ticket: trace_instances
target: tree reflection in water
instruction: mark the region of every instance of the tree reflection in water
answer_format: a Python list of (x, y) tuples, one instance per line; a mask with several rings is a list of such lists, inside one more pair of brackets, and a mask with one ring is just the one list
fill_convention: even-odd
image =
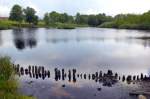
[(27, 30), (20, 29), (16, 29), (14, 30), (13, 30), (14, 44), (18, 50), (22, 50), (28, 47), (33, 48), (37, 46), (36, 33), (35, 34), (36, 30), (37, 29), (25, 29)]

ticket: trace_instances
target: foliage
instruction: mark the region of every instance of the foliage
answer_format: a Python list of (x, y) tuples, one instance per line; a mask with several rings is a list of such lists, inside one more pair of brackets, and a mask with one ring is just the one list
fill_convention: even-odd
[(49, 13), (45, 13), (44, 17), (43, 21), (44, 19), (45, 25), (49, 25), (50, 23)]
[(25, 17), (26, 22), (35, 24), (35, 26), (38, 22), (38, 16), (34, 15), (36, 14), (36, 12), (33, 8), (27, 7), (28, 8), (24, 9)]
[(0, 29), (5, 29), (23, 27), (44, 27), (63, 28), (72, 28), (80, 26), (90, 26), (95, 27), (112, 28), (116, 28), (135, 29), (150, 29), (150, 11), (147, 12), (142, 14), (119, 14), (114, 17), (108, 16), (103, 13), (97, 14), (86, 15), (78, 13), (77, 12), (76, 16), (69, 15), (66, 13), (59, 13), (55, 11), (50, 12), (45, 14), (43, 20), (39, 20), (38, 16), (36, 14), (35, 16), (36, 12), (33, 8), (27, 7), (26, 9), (22, 10), (22, 7), (18, 5), (14, 5), (11, 10), (9, 19), (12, 21), (6, 20), (0, 20)]
[(75, 23), (80, 24), (88, 24), (88, 16), (86, 15), (80, 15), (80, 13), (77, 13), (75, 19)]
[(22, 7), (18, 5), (14, 5), (11, 10), (10, 13), (9, 19), (15, 21), (19, 21), (20, 23), (23, 19), (23, 14)]
[(76, 26), (74, 24), (70, 24), (62, 23), (64, 24), (60, 23), (57, 23), (57, 28), (60, 29), (74, 29)]
[[(22, 7), (16, 4), (16, 5), (13, 6), (10, 13), (9, 20), (14, 21), (15, 24), (8, 23), (8, 25), (6, 20), (5, 19), (6, 22), (4, 22), (4, 20), (0, 20), (0, 29), (5, 29), (23, 27), (33, 27), (33, 25), (31, 24), (38, 25), (38, 20), (39, 22), (38, 17), (36, 14), (35, 16), (36, 12), (33, 8), (27, 7), (26, 9), (22, 9)], [(26, 23), (27, 21), (29, 24), (29, 25)]]
[(99, 24), (98, 21), (98, 20), (95, 15), (90, 15), (88, 18), (88, 24), (91, 26), (97, 26)]
[(33, 97), (31, 97), (23, 96), (17, 93), (18, 84), (14, 77), (14, 70), (12, 66), (12, 64), (9, 57), (1, 57), (0, 60), (0, 99), (33, 99)]
[(111, 16), (107, 16), (104, 14), (90, 15), (80, 15), (80, 13), (77, 13), (76, 15), (75, 22), (78, 24), (88, 24), (90, 26), (97, 26), (105, 22), (113, 20), (112, 19), (112, 17)]
[(52, 13), (47, 13), (45, 14), (43, 19), (45, 23), (45, 25), (53, 24), (58, 23), (73, 23), (71, 24), (75, 23), (81, 25), (79, 24), (84, 25), (86, 24), (92, 26), (97, 26), (107, 21), (113, 20), (112, 19), (112, 17), (108, 16), (104, 15), (106, 14), (91, 15), (82, 15), (79, 13), (77, 13), (75, 17), (67, 14), (68, 13), (59, 13), (55, 11), (50, 12)]
[(12, 21), (4, 20), (0, 20), (0, 30), (4, 29), (8, 29), (12, 28), (12, 24), (13, 22)]
[(118, 28), (133, 29), (150, 29), (150, 11), (147, 12), (143, 14), (138, 14), (140, 15), (136, 14), (120, 14), (115, 16), (113, 20), (113, 21), (105, 23), (104, 23), (98, 27), (103, 27), (108, 28), (106, 27), (113, 28)]
[(59, 13), (55, 11), (50, 12), (52, 13), (45, 13), (43, 20), (44, 20), (45, 24), (45, 25), (54, 24), (59, 22), (60, 23), (73, 23), (74, 21), (73, 16), (70, 16), (66, 13)]
[(3, 57), (5, 58), (1, 58), (0, 61), (0, 79), (3, 80), (8, 80), (11, 76), (13, 72), (13, 69), (11, 65), (12, 65), (10, 61), (10, 58), (8, 57)]

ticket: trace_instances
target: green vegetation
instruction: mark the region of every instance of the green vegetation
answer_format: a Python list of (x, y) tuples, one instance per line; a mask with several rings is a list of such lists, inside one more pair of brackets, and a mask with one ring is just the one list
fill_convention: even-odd
[(150, 11), (149, 11), (145, 13), (140, 15), (132, 14), (120, 14), (115, 16), (112, 21), (108, 22), (106, 22), (100, 25), (99, 27), (109, 28), (113, 28), (126, 29), (140, 29), (149, 30), (150, 28)]
[(56, 25), (56, 28), (61, 29), (73, 29), (77, 26), (75, 24), (71, 24), (59, 23), (54, 24)]
[(12, 21), (6, 20), (0, 20), (0, 30), (9, 29), (13, 27), (13, 24), (17, 23)]
[(10, 13), (9, 20), (18, 22), (18, 26), (23, 27), (20, 25), (23, 25), (22, 22), (26, 23), (25, 22), (30, 24), (27, 26), (31, 26), (39, 24), (38, 23), (38, 16), (34, 14), (36, 14), (36, 11), (32, 8), (28, 7), (25, 9), (24, 10), (21, 6), (17, 5), (14, 5), (11, 10)]
[(19, 5), (14, 5), (11, 10), (10, 13), (9, 19), (7, 20), (0, 20), (0, 29), (10, 29), (14, 28), (31, 27), (43, 27), (50, 28), (67, 29), (73, 29), (77, 27), (93, 26), (95, 27), (100, 25), (105, 22), (111, 21), (112, 19), (112, 17), (110, 16), (106, 16), (105, 14), (89, 15), (82, 15), (79, 13), (76, 14), (76, 16), (69, 15), (66, 13), (59, 13), (55, 11), (53, 11), (49, 13), (45, 13), (44, 17), (41, 21), (36, 14), (36, 11), (32, 8), (31, 7), (23, 8)]
[[(78, 25), (82, 26), (80, 25), (93, 26), (97, 26), (105, 22), (113, 20), (112, 19), (112, 17), (110, 16), (106, 16), (105, 14), (91, 15), (82, 15), (79, 13), (76, 14), (76, 16), (72, 16), (65, 13), (59, 13), (54, 11), (50, 13), (46, 13), (44, 16), (44, 19), (43, 19), (45, 23), (45, 25), (60, 23), (63, 23), (61, 24), (66, 23), (62, 26), (69, 27), (67, 28), (71, 27), (69, 25), (71, 24), (76, 24), (76, 26)], [(68, 25), (65, 24), (70, 24)]]
[(36, 14), (36, 12), (33, 8), (27, 7), (28, 8), (24, 9), (25, 19), (25, 21), (29, 23), (29, 24), (33, 23), (31, 24), (37, 25), (38, 23), (38, 16), (34, 14)]
[(14, 5), (11, 10), (10, 12), (10, 16), (9, 19), (13, 21), (15, 21), (22, 22), (23, 18), (23, 11), (21, 7), (22, 6), (16, 5)]
[(38, 27), (36, 26), (31, 25), (33, 24), (29, 24), (26, 22), (18, 23), (20, 22), (8, 20), (7, 19), (5, 20), (0, 20), (0, 30), (11, 29), (19, 28), (28, 27)]
[(88, 26), (95, 27), (110, 28), (129, 29), (150, 29), (150, 11), (147, 12), (143, 14), (121, 14), (117, 15), (114, 17), (108, 16), (103, 13), (98, 14), (94, 15), (95, 14), (87, 15), (86, 15), (78, 13), (75, 16), (69, 15), (66, 13), (61, 13), (54, 11), (53, 11), (49, 13), (45, 13), (44, 18), (39, 20), (38, 15), (37, 17), (36, 12), (33, 8), (29, 7), (28, 7), (25, 9), (18, 5), (14, 5), (11, 10), (10, 13), (9, 19), (7, 20), (0, 20), (0, 30), (3, 29), (21, 28), (24, 27), (44, 27), (49, 28), (68, 29), (73, 29), (77, 27), (83, 27)]
[(15, 78), (14, 77), (14, 71), (12, 65), (11, 61), (10, 63), (10, 58), (8, 57), (1, 57), (0, 60), (0, 99), (33, 99), (35, 98), (20, 95), (20, 93), (19, 95), (17, 91), (18, 85), (18, 84)]

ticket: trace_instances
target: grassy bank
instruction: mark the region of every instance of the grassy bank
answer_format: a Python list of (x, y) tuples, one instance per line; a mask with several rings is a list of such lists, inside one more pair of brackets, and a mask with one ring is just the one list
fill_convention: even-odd
[(77, 27), (87, 27), (89, 26), (85, 24), (81, 24), (67, 23), (58, 23), (60, 22), (49, 24), (50, 25), (45, 25), (43, 21), (41, 21), (38, 23), (38, 27), (52, 28), (63, 29), (75, 29)]
[(119, 24), (116, 22), (108, 22), (104, 23), (101, 25), (97, 27), (104, 28), (111, 28), (124, 29), (133, 29), (146, 30), (150, 30), (150, 24), (148, 23), (143, 23), (135, 24), (127, 23)]
[(147, 12), (139, 15), (135, 14), (124, 14), (116, 15), (112, 21), (108, 22), (106, 22), (100, 25), (99, 27), (106, 28), (111, 28), (126, 29), (135, 29), (146, 30), (150, 30), (150, 11)]
[(0, 99), (33, 99), (35, 98), (20, 95), (20, 93), (19, 95), (17, 91), (18, 87), (18, 84), (15, 78), (14, 77), (14, 71), (12, 67), (12, 63), (10, 62), (10, 58), (8, 57), (1, 57), (0, 60)]
[[(0, 20), (0, 30), (11, 29), (19, 28), (28, 27), (33, 27), (33, 25), (23, 22), (21, 23), (15, 21), (5, 20)], [(35, 25), (35, 27), (36, 27), (36, 26)]]
[(44, 24), (44, 22), (39, 22), (38, 27), (52, 28), (63, 29), (75, 29), (76, 27), (76, 25), (75, 24), (65, 23), (55, 23), (47, 25)]
[(35, 27), (41, 28), (39, 27), (46, 28), (50, 28), (65, 29), (75, 29), (77, 27), (86, 27), (89, 26), (84, 24), (78, 25), (80, 24), (66, 23), (55, 23), (47, 25), (44, 24), (44, 22), (40, 21), (39, 22), (37, 25), (32, 25), (25, 22), (20, 23), (15, 21), (5, 20), (0, 20), (0, 30), (10, 29), (23, 28), (29, 28), (33, 27), (37, 28)]

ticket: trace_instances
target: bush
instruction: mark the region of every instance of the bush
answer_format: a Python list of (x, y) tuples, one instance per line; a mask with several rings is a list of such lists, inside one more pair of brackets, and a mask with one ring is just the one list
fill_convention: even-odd
[(0, 79), (3, 80), (9, 80), (13, 72), (12, 63), (11, 65), (10, 58), (8, 57), (4, 57), (0, 58)]
[(102, 24), (97, 27), (104, 28), (117, 28), (118, 27), (117, 24), (116, 24), (113, 22), (106, 22)]
[(14, 78), (14, 70), (11, 62), (9, 57), (1, 57), (0, 60), (0, 99), (34, 99), (31, 97), (23, 96), (18, 94), (17, 91), (18, 86), (17, 82)]
[(59, 29), (75, 29), (75, 25), (71, 24), (67, 23), (69, 24), (61, 23), (57, 23), (57, 26), (55, 26)]

